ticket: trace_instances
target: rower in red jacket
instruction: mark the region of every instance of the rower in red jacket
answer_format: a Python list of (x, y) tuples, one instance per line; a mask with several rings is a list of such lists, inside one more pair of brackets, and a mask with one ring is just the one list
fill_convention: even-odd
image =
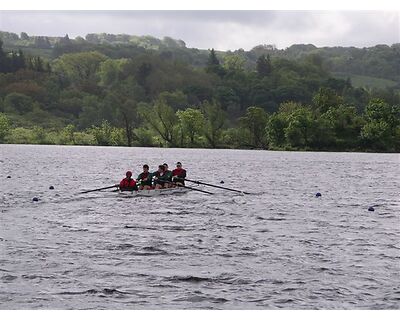
[(127, 171), (126, 173), (126, 177), (122, 180), (121, 181), (119, 187), (121, 192), (122, 191), (133, 191), (138, 189), (136, 185), (136, 181), (133, 179), (132, 178), (132, 173), (131, 171)]
[(186, 171), (186, 170), (182, 168), (182, 166), (181, 162), (177, 162), (176, 167), (177, 168), (172, 171), (172, 178), (174, 182), (178, 185), (185, 185)]

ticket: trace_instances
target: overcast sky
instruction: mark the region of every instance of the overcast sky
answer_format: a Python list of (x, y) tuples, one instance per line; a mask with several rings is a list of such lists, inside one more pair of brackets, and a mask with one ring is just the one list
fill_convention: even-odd
[(378, 44), (391, 44), (400, 42), (400, 11), (395, 11), (0, 11), (0, 30), (19, 33), (23, 31), (31, 35), (62, 36), (66, 34), (73, 38), (77, 36), (84, 36), (88, 33), (122, 33), (136, 35), (150, 35), (160, 38), (168, 36), (185, 41), (187, 46), (205, 49), (214, 48), (221, 50), (235, 50), (241, 48), (248, 50), (259, 44), (273, 44), (280, 48), (285, 48), (293, 44), (310, 43), (319, 46), (354, 46), (359, 47), (372, 46)]

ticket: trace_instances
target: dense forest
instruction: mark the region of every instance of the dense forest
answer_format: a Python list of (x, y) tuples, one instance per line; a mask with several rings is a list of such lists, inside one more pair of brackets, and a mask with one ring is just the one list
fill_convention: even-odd
[(312, 45), (295, 45), (281, 51), (270, 45), (260, 45), (249, 51), (239, 50), (225, 52), (187, 48), (184, 42), (167, 37), (163, 39), (125, 35), (89, 34), (85, 38), (30, 36), (23, 31), (20, 35), (0, 31), (0, 143), (23, 143), (187, 147), (226, 148), (249, 148), (279, 150), (319, 150), (400, 152), (400, 44), (375, 46), (370, 48), (318, 48)]

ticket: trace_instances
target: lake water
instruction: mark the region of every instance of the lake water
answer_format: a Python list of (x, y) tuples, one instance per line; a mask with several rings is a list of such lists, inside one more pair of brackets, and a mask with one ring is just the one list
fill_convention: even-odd
[[(0, 242), (0, 309), (7, 309), (329, 309), (400, 309), (400, 154), (334, 153), (138, 148), (0, 145), (1, 187)], [(117, 184), (129, 168), (138, 174), (142, 164), (147, 163), (153, 168), (165, 161), (171, 165), (180, 160), (188, 171), (188, 177), (223, 186), (242, 189), (256, 194), (245, 196), (232, 192), (209, 188), (203, 189), (216, 193), (209, 195), (193, 191), (183, 195), (148, 198), (122, 198), (110, 191), (75, 195), (79, 191)], [(38, 197), (40, 201), (32, 203), (32, 197)], [(322, 194), (321, 198), (314, 197), (317, 192)], [(373, 205), (376, 211), (367, 211)]]

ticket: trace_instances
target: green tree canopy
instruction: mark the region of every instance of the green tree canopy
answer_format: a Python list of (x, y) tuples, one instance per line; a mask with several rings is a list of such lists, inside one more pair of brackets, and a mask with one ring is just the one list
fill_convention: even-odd
[(222, 130), (226, 121), (226, 114), (219, 105), (214, 102), (210, 103), (206, 101), (201, 107), (205, 118), (204, 134), (208, 142), (212, 148), (216, 148), (219, 144), (221, 139)]
[(27, 112), (29, 112), (33, 110), (33, 102), (32, 98), (26, 95), (18, 93), (10, 93), (5, 97), (4, 102), (4, 111), (12, 113), (23, 114)]
[(225, 74), (225, 72), (223, 68), (220, 64), (220, 62), (217, 57), (214, 49), (211, 49), (209, 55), (206, 68), (207, 72), (212, 73), (214, 73), (221, 77)]
[(320, 88), (317, 93), (313, 98), (313, 103), (316, 109), (321, 113), (325, 113), (328, 109), (332, 107), (336, 107), (342, 104), (343, 103), (343, 99), (341, 96), (337, 95), (335, 91), (333, 89), (327, 88)]
[(169, 146), (177, 146), (177, 137), (178, 119), (173, 109), (164, 102), (157, 100), (154, 105), (150, 105), (143, 103), (140, 104), (139, 109), (139, 113), (142, 118), (149, 127), (159, 134), (165, 143)]
[(205, 121), (203, 113), (199, 109), (188, 108), (184, 110), (177, 110), (176, 114), (180, 122), (183, 133), (183, 135), (188, 137), (190, 142), (190, 147), (195, 146), (195, 139), (196, 135), (200, 135), (203, 130)]
[(287, 114), (281, 113), (274, 113), (269, 117), (266, 129), (267, 137), (268, 140), (272, 147), (282, 147), (285, 145), (286, 141), (285, 130), (288, 124), (287, 118)]
[(59, 73), (66, 76), (73, 84), (82, 88), (91, 83), (97, 83), (97, 74), (100, 68), (102, 62), (107, 60), (107, 56), (95, 51), (90, 52), (85, 52), (64, 54), (54, 62), (54, 69)]
[(303, 107), (297, 109), (289, 115), (287, 119), (288, 125), (285, 130), (285, 135), (288, 142), (291, 146), (296, 147), (305, 147), (310, 146), (314, 137), (314, 120), (312, 111), (309, 108)]
[(256, 64), (256, 68), (257, 74), (261, 77), (265, 77), (271, 74), (272, 70), (272, 66), (271, 62), (270, 57), (268, 54), (266, 59), (265, 55), (262, 55), (257, 59)]
[(265, 137), (265, 130), (267, 122), (267, 115), (263, 108), (255, 107), (249, 107), (246, 111), (245, 115), (239, 119), (241, 127), (249, 131), (250, 135), (250, 139), (249, 144), (256, 148), (265, 148), (267, 144)]

